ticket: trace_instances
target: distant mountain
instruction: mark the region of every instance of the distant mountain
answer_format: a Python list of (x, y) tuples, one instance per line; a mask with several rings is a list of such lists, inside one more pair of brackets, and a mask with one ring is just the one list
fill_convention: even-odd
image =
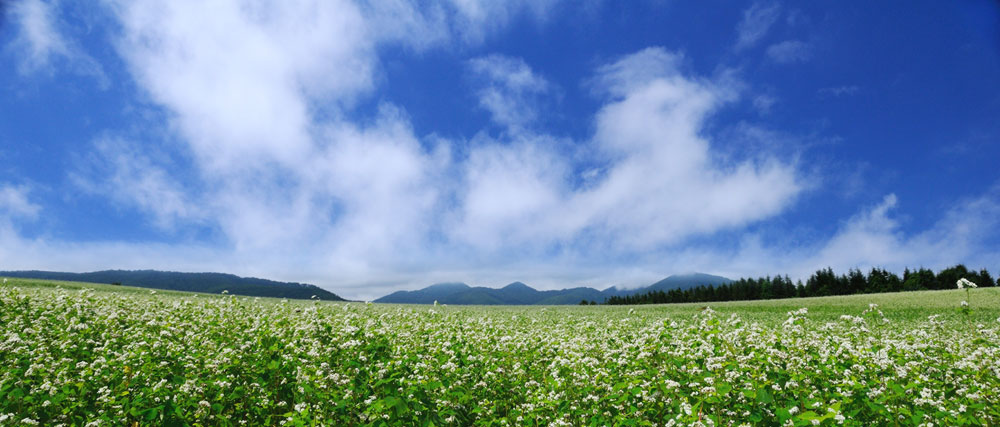
[(416, 291), (398, 291), (386, 296), (379, 298), (374, 302), (395, 303), (430, 304), (436, 301), (440, 301), (450, 296), (470, 290), (470, 286), (464, 283), (438, 283)]
[(724, 277), (700, 273), (691, 273), (693, 274), (672, 275), (645, 288), (643, 292), (656, 291), (667, 291), (675, 289), (685, 290), (702, 285), (711, 285), (716, 286), (724, 284), (730, 284), (732, 280)]
[(646, 287), (631, 289), (620, 289), (613, 287), (601, 291), (593, 288), (581, 287), (559, 290), (539, 291), (521, 282), (514, 282), (501, 288), (472, 287), (464, 283), (443, 283), (412, 291), (398, 291), (373, 301), (380, 303), (430, 304), (436, 301), (441, 304), (466, 305), (559, 305), (578, 304), (582, 301), (603, 302), (607, 297), (632, 295), (656, 290), (687, 289), (703, 285), (715, 285), (732, 282), (724, 277), (698, 273), (681, 275), (673, 275)]
[(148, 270), (107, 270), (85, 273), (76, 273), (41, 271), (1, 271), (0, 276), (11, 277), (69, 281), (75, 281), (112, 284), (117, 283), (128, 286), (181, 291), (211, 293), (220, 293), (224, 290), (236, 295), (299, 299), (309, 299), (314, 295), (323, 301), (345, 301), (341, 297), (314, 285), (290, 282), (281, 282), (256, 278), (246, 278), (224, 273), (189, 273)]

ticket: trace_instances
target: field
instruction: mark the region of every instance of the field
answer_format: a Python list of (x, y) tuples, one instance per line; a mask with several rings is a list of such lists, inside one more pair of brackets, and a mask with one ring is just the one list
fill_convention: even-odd
[(595, 425), (998, 425), (1000, 416), (1000, 288), (972, 289), (969, 312), (959, 311), (965, 290), (750, 302), (656, 306), (488, 307), (381, 305), (278, 300), (169, 292), (79, 283), (14, 280), (0, 287), (0, 425), (295, 425)]

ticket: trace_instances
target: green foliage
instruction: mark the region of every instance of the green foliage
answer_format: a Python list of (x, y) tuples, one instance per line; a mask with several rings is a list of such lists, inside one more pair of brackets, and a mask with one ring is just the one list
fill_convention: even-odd
[(427, 307), (283, 300), (157, 292), (120, 287), (13, 281), (0, 291), (0, 425), (170, 425), (185, 426), (272, 425), (484, 425), (695, 425), (872, 425), (877, 424), (998, 425), (1000, 413), (1000, 289), (973, 289), (977, 309), (963, 316), (953, 309), (968, 295), (959, 290), (802, 299), (638, 307), (578, 306), (554, 307)]

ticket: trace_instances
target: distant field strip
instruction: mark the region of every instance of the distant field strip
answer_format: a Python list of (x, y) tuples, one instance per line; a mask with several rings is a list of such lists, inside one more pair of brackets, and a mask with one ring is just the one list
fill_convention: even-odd
[(118, 426), (123, 425), (328, 425), (518, 425), (986, 425), (1000, 425), (1000, 288), (971, 290), (969, 314), (959, 312), (967, 292), (958, 290), (748, 302), (646, 306), (605, 306), (515, 307), (371, 305), (192, 294), (79, 283), (12, 280), (0, 288), (0, 425)]

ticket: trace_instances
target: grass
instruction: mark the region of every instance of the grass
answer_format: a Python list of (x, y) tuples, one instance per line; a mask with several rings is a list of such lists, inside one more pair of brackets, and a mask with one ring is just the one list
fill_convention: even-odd
[[(782, 322), (787, 317), (786, 313), (803, 307), (809, 309), (810, 319), (831, 321), (836, 320), (843, 314), (857, 314), (867, 309), (871, 303), (877, 304), (887, 318), (901, 322), (925, 320), (929, 315), (937, 314), (946, 319), (965, 319), (958, 311), (960, 304), (966, 297), (965, 290), (949, 290), (925, 291), (804, 298), (756, 301), (742, 301), (657, 305), (649, 309), (665, 313), (677, 315), (690, 312), (701, 307), (708, 306), (720, 313), (727, 314), (737, 314), (746, 318), (769, 323)], [(973, 289), (970, 302), (975, 309), (970, 319), (979, 322), (995, 321), (1000, 315), (1000, 287)]]

